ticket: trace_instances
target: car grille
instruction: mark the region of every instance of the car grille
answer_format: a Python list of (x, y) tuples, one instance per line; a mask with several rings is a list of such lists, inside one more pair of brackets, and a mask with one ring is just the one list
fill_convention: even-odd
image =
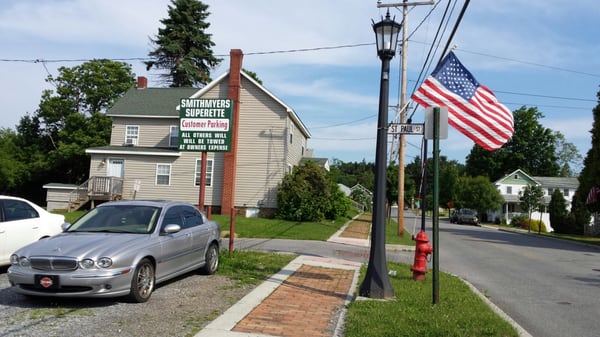
[(92, 291), (94, 288), (87, 286), (61, 286), (57, 289), (45, 289), (39, 286), (35, 286), (30, 284), (19, 284), (18, 286), (23, 289), (40, 293), (70, 293), (85, 292)]
[(78, 261), (74, 258), (42, 257), (31, 257), (30, 259), (31, 267), (35, 269), (41, 270), (56, 271), (68, 271), (77, 269), (78, 265)]

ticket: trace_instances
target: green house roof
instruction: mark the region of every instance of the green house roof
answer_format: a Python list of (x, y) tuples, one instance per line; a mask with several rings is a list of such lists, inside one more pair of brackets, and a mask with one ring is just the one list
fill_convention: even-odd
[(201, 89), (187, 87), (185, 88), (146, 88), (140, 89), (134, 88), (128, 91), (107, 113), (108, 116), (150, 116), (173, 117), (178, 117), (179, 114), (176, 108), (181, 98), (187, 98)]

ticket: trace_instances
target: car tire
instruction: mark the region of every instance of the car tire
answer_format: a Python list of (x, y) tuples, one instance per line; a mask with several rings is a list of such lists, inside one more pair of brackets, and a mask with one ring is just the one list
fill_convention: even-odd
[(219, 250), (217, 244), (212, 243), (208, 248), (205, 254), (205, 263), (201, 270), (203, 274), (211, 275), (215, 273), (218, 269), (219, 263)]
[(131, 283), (131, 288), (129, 298), (133, 301), (140, 303), (146, 302), (150, 297), (154, 289), (155, 281), (155, 275), (154, 266), (149, 259), (144, 258), (140, 261), (136, 267), (135, 271), (134, 271)]

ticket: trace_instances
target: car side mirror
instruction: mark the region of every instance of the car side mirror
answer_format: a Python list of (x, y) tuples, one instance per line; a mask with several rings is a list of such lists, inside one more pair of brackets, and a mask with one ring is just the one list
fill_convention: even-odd
[(171, 234), (179, 232), (181, 229), (180, 225), (174, 224), (169, 224), (165, 226), (162, 232), (164, 234)]
[(71, 225), (71, 223), (65, 222), (61, 224), (62, 231), (66, 231)]

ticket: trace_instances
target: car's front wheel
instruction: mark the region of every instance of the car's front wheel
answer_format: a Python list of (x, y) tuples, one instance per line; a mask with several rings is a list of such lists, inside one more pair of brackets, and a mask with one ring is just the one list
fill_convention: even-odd
[(205, 274), (211, 275), (215, 273), (218, 269), (219, 263), (219, 252), (217, 244), (212, 243), (207, 250), (205, 256), (205, 263), (201, 270)]
[(131, 283), (131, 289), (129, 297), (134, 301), (140, 303), (146, 302), (150, 297), (154, 288), (155, 278), (154, 266), (149, 259), (142, 259), (138, 264), (134, 272), (133, 277)]

